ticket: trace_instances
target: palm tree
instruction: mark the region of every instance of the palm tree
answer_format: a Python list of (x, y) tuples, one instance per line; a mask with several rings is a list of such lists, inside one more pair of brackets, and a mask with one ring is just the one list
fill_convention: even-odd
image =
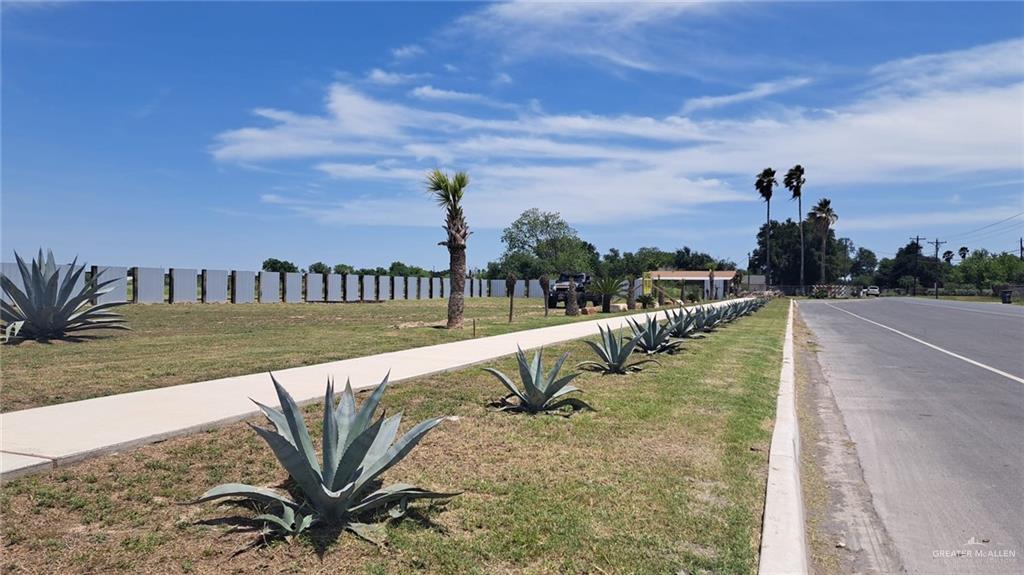
[(463, 328), (464, 320), (464, 290), (466, 271), (466, 243), (470, 232), (461, 204), (465, 189), (469, 183), (468, 174), (460, 171), (450, 178), (438, 168), (427, 176), (427, 190), (435, 199), (440, 207), (446, 209), (446, 217), (444, 227), (448, 239), (437, 244), (447, 247), (450, 257), (450, 281), (451, 289), (449, 295), (447, 329)]
[(954, 252), (951, 251), (951, 250), (947, 250), (943, 253), (942, 258), (947, 264), (951, 264), (951, 262), (954, 256)]
[(771, 238), (770, 221), (770, 202), (774, 187), (779, 184), (775, 178), (776, 171), (771, 168), (765, 168), (758, 176), (755, 182), (755, 187), (766, 203), (767, 207), (766, 230), (766, 281), (767, 285), (771, 286), (771, 259), (770, 242)]
[(792, 194), (792, 199), (798, 200), (798, 215), (800, 246), (800, 283), (801, 293), (803, 293), (805, 280), (804, 267), (804, 221), (802, 209), (802, 188), (806, 181), (804, 177), (804, 168), (798, 164), (789, 170), (784, 178), (784, 185)]
[(963, 260), (967, 257), (969, 253), (969, 249), (965, 246), (961, 246), (958, 251), (959, 257), (960, 255), (961, 260)]
[(831, 206), (831, 201), (827, 198), (821, 198), (808, 214), (808, 218), (812, 220), (822, 237), (822, 246), (821, 265), (820, 282), (826, 283), (826, 260), (827, 240), (829, 228), (838, 220), (838, 216)]

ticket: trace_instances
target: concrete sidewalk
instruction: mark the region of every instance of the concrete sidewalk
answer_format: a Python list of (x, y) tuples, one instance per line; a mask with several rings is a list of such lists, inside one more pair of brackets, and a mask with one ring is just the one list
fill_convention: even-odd
[[(250, 398), (275, 407), (278, 403), (268, 373), (252, 374), (97, 398), (0, 414), (0, 479), (4, 480), (97, 456), (244, 419), (260, 413)], [(354, 390), (376, 386), (390, 369), (393, 382), (465, 367), (515, 353), (517, 344), (526, 350), (599, 334), (598, 326), (621, 328), (626, 323), (623, 315), (612, 318), (593, 320), (517, 332), (276, 371), (274, 375), (298, 402), (322, 400), (327, 378), (332, 377), (341, 385), (350, 377)], [(653, 314), (663, 315), (663, 309), (627, 316), (640, 318)]]

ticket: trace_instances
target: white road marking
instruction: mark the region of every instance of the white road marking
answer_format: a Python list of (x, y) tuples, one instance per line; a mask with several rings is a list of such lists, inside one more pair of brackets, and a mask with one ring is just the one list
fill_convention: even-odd
[(972, 309), (960, 306), (936, 303), (916, 301), (911, 299), (905, 299), (906, 303), (911, 303), (917, 305), (922, 305), (928, 307), (936, 307), (981, 314), (992, 315), (1016, 318), (1017, 319), (1024, 319), (1024, 314), (1015, 314)]
[(958, 354), (935, 345), (905, 333), (896, 329), (874, 321), (851, 312), (829, 303), (825, 302), (827, 306), (852, 316), (868, 323), (872, 324), (890, 331), (938, 351), (948, 355), (1007, 378), (1022, 384), (1024, 384), (1024, 379)]

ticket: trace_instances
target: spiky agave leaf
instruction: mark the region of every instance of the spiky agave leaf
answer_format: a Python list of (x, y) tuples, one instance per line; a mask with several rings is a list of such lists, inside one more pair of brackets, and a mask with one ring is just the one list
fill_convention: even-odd
[(674, 338), (685, 338), (692, 337), (694, 332), (696, 319), (694, 314), (680, 306), (677, 311), (667, 310), (665, 312), (667, 323), (667, 327), (669, 331), (669, 335)]
[(643, 326), (638, 322), (631, 319), (626, 320), (633, 333), (638, 338), (636, 349), (650, 355), (662, 353), (674, 353), (682, 346), (680, 342), (670, 340), (670, 329), (659, 322), (655, 316), (648, 316)]
[[(532, 362), (527, 360), (525, 353), (519, 347), (516, 358), (524, 390), (520, 391), (507, 375), (494, 368), (484, 368), (485, 371), (495, 376), (510, 393), (500, 401), (492, 404), (500, 410), (507, 411), (519, 411), (534, 413), (559, 410), (567, 405), (575, 410), (593, 408), (578, 398), (564, 398), (567, 394), (581, 390), (568, 384), (581, 374), (575, 373), (559, 378), (558, 374), (567, 358), (569, 353), (564, 353), (549, 371), (545, 374), (543, 369), (542, 348), (536, 352)], [(518, 399), (517, 403), (507, 402), (512, 396)]]
[[(447, 418), (439, 417), (422, 422), (395, 441), (402, 414), (374, 419), (381, 398), (388, 384), (387, 376), (357, 410), (352, 386), (348, 383), (339, 401), (335, 401), (334, 384), (329, 379), (324, 401), (322, 460), (317, 458), (301, 411), (287, 390), (271, 375), (280, 405), (280, 410), (256, 402), (274, 429), (250, 426), (263, 438), (294, 481), (303, 496), (303, 501), (295, 501), (273, 490), (242, 484), (227, 484), (215, 487), (202, 495), (196, 503), (224, 498), (249, 499), (265, 504), (274, 503), (282, 505), (282, 515), (272, 519), (266, 516), (260, 518), (279, 527), (288, 526), (293, 531), (300, 532), (316, 521), (336, 524), (353, 531), (364, 530), (365, 525), (353, 519), (398, 499), (403, 507), (415, 499), (452, 497), (457, 493), (438, 493), (402, 484), (385, 487), (368, 495), (364, 493), (379, 475), (400, 462), (429, 431)], [(298, 510), (309, 508), (311, 512), (303, 516)]]
[(28, 264), (15, 252), (23, 288), (19, 288), (11, 279), (5, 276), (0, 277), (0, 285), (10, 301), (0, 300), (0, 320), (7, 326), (21, 322), (20, 337), (40, 340), (65, 338), (72, 333), (96, 329), (129, 329), (121, 315), (108, 311), (114, 307), (123, 305), (128, 302), (111, 302), (95, 305), (90, 305), (97, 297), (109, 292), (113, 288), (109, 286), (118, 280), (97, 281), (95, 277), (76, 290), (76, 286), (85, 269), (85, 265), (77, 266), (77, 257), (62, 275), (50, 251), (45, 259), (41, 249), (37, 257)]
[(588, 340), (584, 341), (595, 353), (599, 357), (600, 361), (587, 360), (576, 365), (577, 369), (599, 372), (605, 374), (624, 374), (642, 370), (642, 366), (649, 363), (660, 363), (653, 359), (648, 359), (634, 362), (630, 362), (631, 356), (643, 334), (637, 335), (627, 341), (623, 345), (622, 340), (611, 328), (605, 328), (599, 324), (600, 342), (595, 342)]

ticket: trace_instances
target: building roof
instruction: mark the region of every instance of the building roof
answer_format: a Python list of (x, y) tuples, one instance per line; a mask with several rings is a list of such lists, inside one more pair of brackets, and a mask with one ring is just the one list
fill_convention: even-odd
[[(709, 280), (709, 273), (707, 270), (657, 270), (650, 272), (652, 279), (671, 280)], [(718, 270), (714, 272), (714, 280), (733, 280), (736, 274), (736, 270)]]

